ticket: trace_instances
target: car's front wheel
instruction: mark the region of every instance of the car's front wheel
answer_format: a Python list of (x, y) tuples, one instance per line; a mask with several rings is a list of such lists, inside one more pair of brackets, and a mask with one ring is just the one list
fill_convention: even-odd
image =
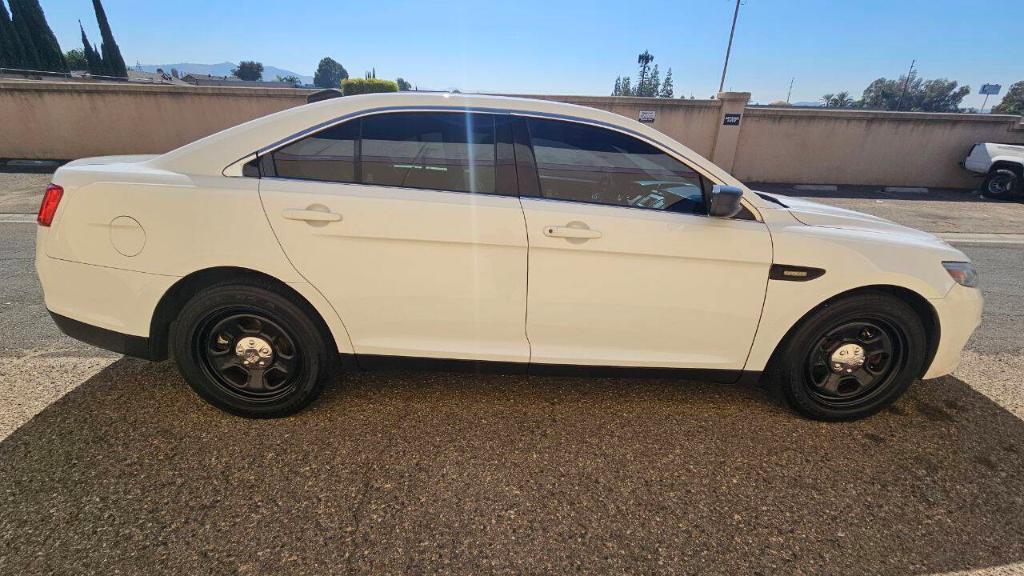
[(309, 313), (272, 286), (254, 282), (223, 284), (204, 289), (185, 304), (172, 328), (171, 337), (172, 350), (182, 375), (193, 390), (206, 401), (233, 414), (255, 418), (269, 418), (289, 415), (303, 408), (316, 398), (330, 379), (336, 356), (330, 354), (325, 335)]
[(902, 300), (884, 293), (866, 293), (842, 299), (822, 307), (795, 329), (782, 346), (773, 362), (772, 378), (792, 407), (804, 416), (821, 420), (853, 420), (870, 415), (895, 401), (922, 372), (927, 352), (927, 340), (923, 323), (914, 309)]
[(1003, 168), (998, 168), (990, 171), (987, 175), (981, 187), (981, 194), (988, 198), (1000, 200), (1010, 199), (1016, 195), (1019, 187), (1021, 186), (1021, 178), (1019, 174), (1011, 169)]

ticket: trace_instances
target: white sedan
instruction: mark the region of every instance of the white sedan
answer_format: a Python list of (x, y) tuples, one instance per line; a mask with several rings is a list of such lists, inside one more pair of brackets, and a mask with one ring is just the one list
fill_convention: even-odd
[(768, 375), (796, 410), (812, 418), (839, 420), (867, 416), (897, 399), (913, 380), (950, 374), (981, 317), (982, 303), (975, 272), (964, 254), (933, 236), (864, 214), (752, 191), (718, 167), (662, 133), (616, 114), (557, 102), (452, 94), (400, 93), (339, 98), (291, 109), (229, 129), (162, 155), (92, 158), (71, 162), (57, 171), (39, 210), (36, 265), (49, 311), (63, 332), (96, 345), (154, 361), (173, 356), (190, 386), (206, 401), (238, 415), (269, 418), (293, 413), (314, 400), (340, 367), (361, 368), (404, 362), (425, 366), (461, 364), (534, 372), (574, 369), (620, 373), (649, 372), (728, 382)]

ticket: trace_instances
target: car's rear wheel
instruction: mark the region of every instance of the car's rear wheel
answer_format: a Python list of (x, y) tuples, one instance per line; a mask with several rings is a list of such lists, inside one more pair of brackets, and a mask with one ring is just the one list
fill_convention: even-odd
[(1021, 184), (1021, 175), (1013, 170), (1006, 168), (998, 168), (990, 171), (987, 175), (981, 187), (981, 194), (987, 198), (1003, 200), (1016, 196)]
[(316, 398), (330, 379), (334, 363), (323, 331), (304, 309), (272, 287), (255, 284), (222, 284), (204, 290), (187, 302), (172, 327), (171, 346), (180, 370), (188, 384), (200, 397), (223, 410), (246, 417), (263, 418), (286, 416), (303, 408)]
[(870, 415), (895, 401), (922, 372), (927, 352), (927, 339), (922, 321), (913, 308), (898, 298), (882, 293), (867, 293), (848, 297), (824, 306), (803, 322), (786, 340), (773, 362), (773, 379), (790, 405), (803, 416), (823, 420), (852, 420)]

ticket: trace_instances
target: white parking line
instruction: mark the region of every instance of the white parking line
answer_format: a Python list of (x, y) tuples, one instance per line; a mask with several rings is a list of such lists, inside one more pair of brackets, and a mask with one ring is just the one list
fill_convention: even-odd
[(0, 223), (36, 223), (36, 214), (18, 214), (0, 213)]
[(1006, 233), (938, 233), (937, 236), (951, 243), (974, 244), (994, 244), (1015, 245), (1024, 244), (1024, 234)]

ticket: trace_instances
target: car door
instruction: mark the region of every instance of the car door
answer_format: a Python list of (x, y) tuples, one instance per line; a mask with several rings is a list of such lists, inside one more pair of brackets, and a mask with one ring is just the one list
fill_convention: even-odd
[(261, 158), (261, 196), (268, 219), (294, 267), (333, 304), (342, 319), (357, 354), (527, 362), (530, 356), (525, 331), (527, 245), (524, 218), (515, 188), (515, 170), (506, 115), (439, 111), (435, 112), (393, 112), (354, 119), (300, 139)]
[(772, 254), (769, 232), (749, 211), (734, 220), (707, 217), (706, 192), (711, 182), (676, 158), (649, 142), (617, 130), (559, 119), (529, 117), (517, 121), (516, 150), (520, 166), (521, 197), (529, 239), (529, 284), (527, 328), (534, 363), (688, 368), (729, 371), (742, 369), (756, 330), (764, 300)]

